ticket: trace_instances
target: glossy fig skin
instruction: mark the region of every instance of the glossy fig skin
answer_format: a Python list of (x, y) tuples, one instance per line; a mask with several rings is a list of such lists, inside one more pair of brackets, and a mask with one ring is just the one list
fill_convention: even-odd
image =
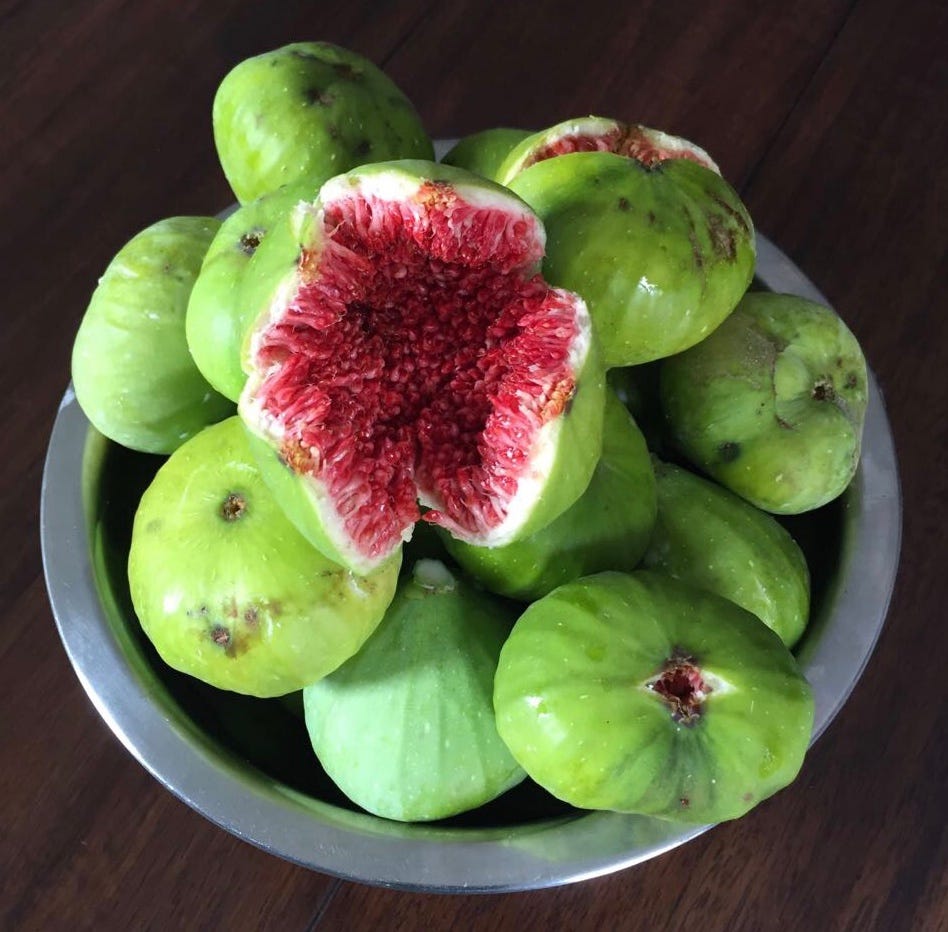
[[(724, 599), (654, 572), (638, 571), (632, 574), (602, 573), (562, 586), (532, 605), (520, 617), (502, 651), (495, 680), (494, 699), (499, 733), (529, 776), (559, 798), (578, 807), (637, 813), (688, 823), (704, 823), (736, 818), (792, 781), (800, 769), (813, 727), (813, 695), (797, 664), (778, 636), (752, 614)], [(691, 694), (699, 708), (688, 717), (658, 689), (669, 669), (690, 664), (702, 691)]]
[(166, 664), (216, 687), (258, 697), (278, 696), (298, 690), (332, 671), (355, 652), (377, 626), (394, 594), (400, 562), (396, 558), (367, 577), (357, 577), (326, 559), (300, 535), (267, 490), (250, 453), (247, 435), (238, 417), (233, 417), (206, 429), (176, 451), (159, 470), (136, 510), (128, 567), (131, 598), (143, 629)]
[(411, 102), (379, 68), (358, 54), (325, 42), (300, 42), (241, 61), (225, 77), (215, 95), (213, 110), (214, 137), (223, 172), (242, 205), (287, 185), (303, 184), (315, 190), (328, 178), (362, 164), (400, 158), (433, 159), (433, 147)]
[(691, 462), (758, 508), (777, 514), (795, 514), (818, 508), (841, 495), (857, 470), (867, 401), (868, 377), (865, 360), (856, 338), (832, 309), (795, 296), (756, 292), (748, 294), (728, 320), (704, 342), (662, 363), (660, 379), (662, 408), (675, 443)]
[(809, 572), (803, 553), (790, 535), (774, 518), (725, 489), (676, 466), (654, 460), (658, 494), (658, 518), (642, 565), (719, 595), (752, 612), (780, 636), (785, 645), (791, 649), (802, 634), (808, 621), (810, 598)]
[(557, 156), (531, 165), (513, 178), (508, 186), (536, 210), (547, 230), (547, 252), (542, 269), (548, 281), (583, 295), (590, 309), (607, 368), (635, 365), (675, 354), (703, 340), (731, 313), (750, 283), (756, 258), (752, 221), (737, 195), (721, 177), (709, 169), (685, 159), (671, 159), (648, 168), (634, 159), (607, 152), (583, 152)]
[(116, 254), (99, 281), (78, 330), (72, 351), (72, 378), (78, 402), (93, 425), (108, 438), (128, 448), (149, 453), (168, 454), (207, 425), (233, 414), (233, 404), (215, 391), (198, 370), (188, 350), (184, 323), (188, 300), (204, 256), (221, 223), (211, 217), (175, 217), (159, 221), (137, 234)]
[(639, 563), (652, 533), (657, 512), (656, 483), (644, 436), (614, 393), (608, 391), (603, 429), (603, 452), (589, 485), (577, 502), (547, 526), (520, 541), (498, 548), (475, 547), (442, 534), (443, 545), (462, 567), (490, 591), (523, 601), (538, 599), (560, 585), (578, 577), (606, 570), (633, 570)]
[(256, 308), (244, 300), (242, 293), (243, 280), (250, 263), (271, 229), (300, 200), (315, 197), (316, 192), (306, 187), (290, 187), (281, 189), (240, 207), (224, 221), (207, 250), (188, 302), (186, 321), (186, 333), (189, 350), (201, 373), (216, 390), (233, 402), (237, 402), (246, 380), (241, 363), (243, 337), (250, 322), (247, 318)]
[(358, 654), (330, 676), (304, 689), (306, 722), (314, 750), (329, 775), (354, 802), (378, 816), (403, 821), (426, 821), (443, 818), (480, 806), (521, 782), (525, 775), (497, 734), (491, 701), (492, 683), (500, 650), (517, 613), (511, 604), (478, 590), (457, 578), (440, 561), (422, 560), (415, 564), (412, 576), (404, 578), (381, 625)]

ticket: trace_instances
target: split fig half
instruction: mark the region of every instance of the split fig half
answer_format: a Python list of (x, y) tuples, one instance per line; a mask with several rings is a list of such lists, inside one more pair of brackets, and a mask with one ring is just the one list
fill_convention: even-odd
[(248, 378), (238, 409), (254, 435), (264, 478), (299, 529), (331, 559), (364, 573), (388, 559), (422, 518), (460, 539), (487, 546), (501, 546), (531, 534), (566, 510), (587, 487), (600, 454), (605, 387), (588, 313), (581, 297), (546, 284), (539, 274), (545, 232), (533, 212), (509, 191), (460, 169), (428, 162), (407, 161), (365, 166), (325, 183), (315, 204), (299, 204), (264, 243), (248, 270), (248, 283), (261, 309), (245, 340), (244, 365)]
[(635, 159), (650, 168), (665, 160), (679, 158), (689, 159), (720, 175), (719, 167), (704, 150), (687, 140), (638, 124), (629, 124), (610, 118), (589, 116), (565, 121), (521, 139), (509, 149), (494, 176), (499, 183), (507, 185), (522, 171), (534, 164), (560, 155), (581, 152), (609, 152)]
[(751, 282), (755, 261), (754, 229), (747, 210), (704, 151), (685, 140), (644, 128), (590, 117), (585, 123), (605, 124), (583, 135), (578, 128), (584, 121), (570, 121), (525, 141), (512, 151), (500, 173), (506, 184), (532, 206), (546, 227), (548, 239), (543, 271), (549, 282), (580, 293), (588, 303), (607, 368), (640, 364), (677, 353), (707, 337), (733, 310)]
[(727, 600), (656, 573), (639, 571), (632, 574), (604, 573), (565, 584), (531, 605), (517, 622), (502, 651), (495, 680), (494, 701), (500, 735), (529, 776), (555, 796), (578, 807), (636, 813), (684, 822), (705, 823), (737, 818), (793, 780), (800, 769), (812, 731), (814, 708), (811, 689), (781, 639), (755, 616)]
[(368, 576), (358, 576), (326, 559), (301, 536), (265, 487), (250, 451), (246, 431), (236, 416), (206, 429), (177, 450), (160, 469), (143, 496), (135, 516), (128, 568), (132, 602), (143, 629), (166, 664), (216, 687), (258, 697), (280, 696), (298, 690), (328, 674), (355, 653), (377, 626), (395, 592), (399, 566), (398, 555)]

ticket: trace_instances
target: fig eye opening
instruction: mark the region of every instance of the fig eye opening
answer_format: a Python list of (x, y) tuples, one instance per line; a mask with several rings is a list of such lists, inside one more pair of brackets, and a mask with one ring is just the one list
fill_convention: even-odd
[(703, 677), (701, 669), (695, 664), (693, 658), (674, 655), (666, 661), (661, 673), (647, 684), (649, 689), (660, 696), (669, 706), (674, 720), (686, 725), (693, 724), (701, 714), (703, 705), (707, 697), (713, 690)]

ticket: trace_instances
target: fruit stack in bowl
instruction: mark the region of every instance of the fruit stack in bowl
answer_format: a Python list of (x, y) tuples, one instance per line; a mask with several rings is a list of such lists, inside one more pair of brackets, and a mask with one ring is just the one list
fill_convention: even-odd
[(817, 510), (843, 493), (857, 469), (868, 377), (859, 344), (833, 310), (795, 297), (752, 291), (756, 243), (749, 213), (708, 154), (689, 141), (640, 125), (594, 116), (568, 120), (540, 132), (496, 128), (462, 139), (440, 163), (411, 103), (381, 71), (354, 53), (323, 43), (298, 43), (243, 61), (223, 79), (214, 101), (213, 126), (220, 162), (240, 204), (228, 218), (174, 217), (149, 226), (120, 250), (99, 282), (75, 340), (72, 375), (78, 401), (97, 431), (131, 449), (167, 455), (137, 507), (128, 562), (130, 593), (140, 625), (166, 664), (218, 688), (261, 698), (301, 695), (306, 728), (320, 765), (355, 805), (392, 820), (430, 821), (478, 808), (528, 778), (570, 805), (700, 823), (736, 818), (794, 780), (813, 730), (813, 697), (792, 653), (809, 620), (809, 572), (802, 551), (776, 517)]

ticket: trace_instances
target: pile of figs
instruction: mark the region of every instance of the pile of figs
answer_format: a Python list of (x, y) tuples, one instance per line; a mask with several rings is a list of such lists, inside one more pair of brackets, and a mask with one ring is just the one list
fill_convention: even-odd
[(125, 448), (166, 456), (137, 507), (128, 562), (129, 589), (139, 622), (165, 663), (214, 687), (298, 707), (320, 766), (354, 804), (389, 820), (437, 820), (482, 806), (527, 778), (567, 804), (700, 823), (736, 818), (795, 779), (814, 725), (812, 693), (792, 653), (810, 615), (810, 576), (802, 551), (778, 517), (812, 511), (840, 496), (856, 472), (867, 396), (867, 369), (857, 341), (833, 310), (796, 297), (753, 290), (756, 238), (747, 210), (708, 154), (683, 138), (601, 116), (571, 119), (537, 133), (500, 127), (463, 138), (439, 164), (415, 109), (389, 78), (361, 56), (325, 43), (298, 43), (241, 62), (223, 79), (213, 105), (213, 129), (221, 166), (240, 204), (227, 218), (174, 216), (133, 236), (102, 275), (76, 336), (71, 371), (78, 401), (95, 429)]

